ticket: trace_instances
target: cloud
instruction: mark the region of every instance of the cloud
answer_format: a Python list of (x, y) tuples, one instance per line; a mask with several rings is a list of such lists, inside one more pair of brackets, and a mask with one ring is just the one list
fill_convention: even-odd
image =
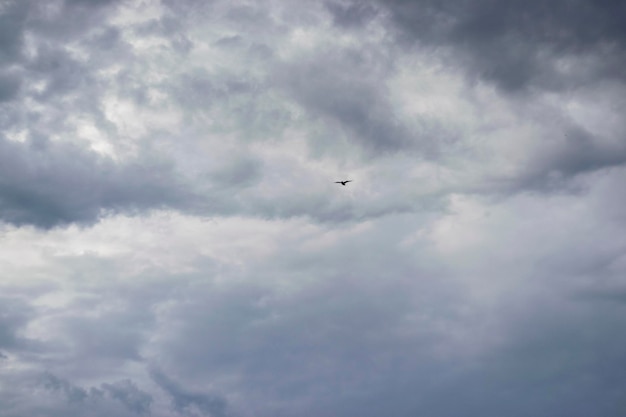
[(568, 89), (586, 82), (591, 82), (608, 77), (624, 80), (616, 69), (623, 65), (625, 57), (626, 35), (623, 29), (626, 16), (626, 10), (618, 1), (608, 1), (600, 3), (589, 1), (557, 1), (546, 4), (541, 1), (500, 3), (480, 0), (462, 3), (454, 2), (434, 2), (426, 0), (413, 2), (397, 1), (377, 3), (380, 8), (388, 11), (397, 28), (401, 30), (405, 41), (433, 47), (450, 47), (461, 61), (469, 75), (491, 81), (506, 91), (513, 92), (523, 90), (533, 86), (555, 90)]
[(33, 312), (29, 305), (21, 300), (8, 296), (3, 296), (0, 308), (0, 347), (7, 350), (20, 349), (25, 349), (26, 340), (21, 335), (21, 331), (31, 318)]
[(45, 373), (43, 377), (42, 383), (45, 388), (53, 391), (62, 392), (66, 398), (68, 402), (72, 403), (77, 402), (84, 402), (88, 396), (88, 394), (86, 390), (82, 388), (74, 386), (67, 381), (59, 378), (49, 373)]
[(408, 127), (394, 117), (384, 87), (379, 80), (380, 74), (370, 74), (381, 64), (359, 51), (346, 51), (338, 56), (325, 56), (321, 54), (310, 60), (301, 60), (288, 66), (278, 73), (277, 77), (304, 107), (319, 114), (329, 121), (338, 123), (348, 136), (372, 154), (395, 152), (420, 146), (414, 139)]
[(66, 4), (75, 5), (94, 6), (98, 6), (110, 4), (115, 2), (118, 0), (68, 0)]
[(226, 410), (227, 402), (219, 396), (211, 394), (190, 391), (182, 387), (157, 368), (151, 369), (151, 376), (156, 383), (171, 396), (174, 409), (179, 412), (184, 412), (196, 408), (202, 415), (214, 417), (222, 417), (227, 415)]
[[(624, 407), (624, 317), (626, 250), (623, 184), (626, 180), (624, 45), (623, 5), (611, 1), (497, 2), (319, 0), (312, 2), (168, 1), (58, 1), (1, 2), (0, 66), (0, 417), (45, 416), (381, 416), (622, 416)], [(345, 188), (333, 181), (353, 179)]]
[(345, 28), (356, 27), (361, 26), (375, 17), (378, 12), (372, 3), (360, 3), (327, 1), (324, 4), (332, 14), (334, 23)]
[(138, 389), (136, 385), (129, 380), (124, 380), (111, 384), (106, 383), (102, 384), (102, 389), (110, 395), (110, 397), (122, 402), (129, 410), (139, 414), (150, 414), (150, 406), (152, 402), (152, 397), (148, 394)]
[[(600, 246), (597, 239), (612, 230), (589, 204), (581, 206), (578, 196), (560, 196), (549, 209), (542, 196), (525, 196), (493, 206), (460, 199), (446, 217), (425, 224), (409, 215), (389, 217), (349, 226), (312, 225), (303, 219), (286, 222), (236, 219), (204, 222), (191, 216), (164, 216), (150, 220), (110, 218), (87, 230), (39, 232), (42, 247), (65, 239), (65, 250), (92, 251), (91, 258), (50, 256), (44, 269), (52, 276), (71, 272), (81, 277), (60, 293), (81, 296), (73, 301), (35, 298), (40, 331), (29, 337), (44, 338), (48, 328), (54, 341), (88, 342), (89, 350), (63, 350), (63, 356), (48, 348), (36, 356), (23, 356), (23, 361), (58, 368), (75, 379), (123, 380), (119, 376), (131, 372), (136, 385), (148, 388), (154, 415), (165, 409), (161, 392), (179, 414), (231, 415), (321, 414), (378, 415), (386, 409), (399, 416), (430, 412), (454, 416), (482, 410), (491, 415), (523, 415), (530, 410), (607, 410), (599, 404), (619, 405), (619, 399), (612, 392), (588, 394), (604, 400), (596, 402), (573, 393), (601, 390), (606, 381), (599, 358), (615, 364), (621, 361), (620, 339), (611, 335), (622, 325), (613, 303), (599, 305), (591, 298), (581, 302), (580, 294), (597, 290), (596, 284), (611, 277), (594, 264), (606, 254), (618, 253), (624, 242), (615, 235)], [(55, 392), (83, 409), (109, 406), (132, 411), (123, 401), (147, 405), (147, 396), (136, 397), (127, 382), (94, 386), (108, 402), (102, 402), (89, 383), (62, 383), (54, 379)], [(110, 361), (104, 356), (129, 333), (145, 333), (138, 346), (144, 361)], [(454, 405), (447, 400), (449, 392), (457, 392)], [(21, 268), (29, 278), (37, 267)], [(553, 219), (554, 207), (563, 207), (557, 220)], [(146, 363), (161, 363), (162, 368), (146, 368)], [(135, 320), (146, 315), (154, 315), (154, 321)], [(40, 249), (25, 247), (24, 257)], [(619, 269), (616, 256), (606, 261)], [(575, 265), (567, 259), (572, 254), (580, 261)], [(490, 253), (489, 261), (482, 261), (482, 253)], [(485, 389), (493, 397), (485, 404)], [(78, 319), (90, 326), (74, 326)], [(154, 388), (144, 377), (149, 372)], [(580, 279), (581, 271), (592, 280)], [(120, 242), (109, 250), (111, 240)]]
[(23, 44), (23, 39), (24, 23), (27, 16), (28, 5), (24, 2), (5, 2), (0, 10), (0, 40), (0, 65), (7, 66), (16, 61), (20, 58)]
[(535, 169), (530, 172), (531, 177), (525, 179), (527, 187), (532, 187), (534, 181), (539, 181), (535, 183), (541, 188), (549, 185), (549, 176), (554, 176), (562, 178), (571, 178), (580, 174), (622, 165), (626, 162), (626, 147), (617, 142), (607, 143), (587, 132), (577, 129), (572, 129), (563, 135), (562, 144), (559, 148), (544, 155), (538, 155), (535, 164)]
[[(75, 385), (70, 382), (51, 373), (47, 372), (41, 376), (39, 383), (45, 390), (62, 395), (69, 405), (72, 415), (77, 412), (96, 412), (96, 415), (103, 415), (107, 412), (120, 412), (124, 415), (151, 415), (150, 407), (152, 402), (152, 397), (141, 390), (130, 380), (124, 380), (113, 383), (103, 383), (99, 388), (93, 387), (86, 389)], [(121, 406), (126, 410), (122, 412)]]
[(32, 224), (42, 227), (51, 227), (74, 222), (83, 223), (94, 222), (107, 211), (142, 209), (153, 207), (182, 204), (193, 200), (193, 193), (166, 173), (172, 168), (157, 162), (140, 162), (132, 164), (118, 164), (107, 158), (71, 145), (64, 145), (46, 141), (21, 143), (12, 142), (5, 139), (0, 141), (3, 179), (0, 185), (0, 217), (3, 221), (17, 225)]
[(17, 94), (19, 90), (20, 84), (20, 80), (16, 76), (12, 76), (7, 74), (2, 74), (0, 77), (0, 102), (4, 101), (8, 101), (14, 98)]

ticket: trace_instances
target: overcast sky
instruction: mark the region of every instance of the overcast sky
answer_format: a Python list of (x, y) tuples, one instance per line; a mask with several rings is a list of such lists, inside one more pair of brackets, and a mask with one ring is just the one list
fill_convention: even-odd
[[(0, 417), (208, 416), (213, 417), (624, 417), (626, 410), (626, 2), (619, 0), (266, 0), (0, 0)], [(352, 179), (345, 187), (333, 181)]]

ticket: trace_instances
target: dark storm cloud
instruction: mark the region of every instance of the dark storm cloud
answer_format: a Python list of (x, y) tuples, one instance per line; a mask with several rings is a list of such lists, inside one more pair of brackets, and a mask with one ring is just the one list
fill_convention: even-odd
[[(389, 12), (393, 21), (402, 32), (404, 41), (435, 47), (441, 46), (453, 48), (455, 57), (463, 62), (469, 75), (493, 81), (506, 91), (518, 91), (531, 86), (558, 90), (607, 77), (625, 80), (623, 69), (626, 62), (626, 4), (618, 0), (591, 1), (587, 0), (525, 1), (517, 0), (504, 2), (489, 0), (479, 0), (469, 1), (393, 0), (377, 2), (380, 8)], [(568, 57), (584, 57), (589, 56), (596, 62), (589, 67), (588, 63), (574, 61), (569, 68), (559, 69), (556, 59)], [(340, 13), (331, 8), (335, 15), (341, 17)]]
[(225, 417), (230, 415), (227, 411), (227, 403), (225, 399), (220, 396), (213, 394), (192, 391), (185, 388), (173, 380), (160, 369), (153, 367), (151, 370), (151, 375), (156, 384), (164, 390), (171, 397), (174, 410), (183, 413), (197, 409), (202, 415), (210, 417)]
[(146, 161), (124, 164), (118, 164), (107, 158), (71, 145), (59, 144), (47, 141), (19, 143), (0, 138), (0, 220), (17, 225), (30, 224), (46, 228), (75, 222), (82, 223), (92, 223), (106, 211), (123, 211), (144, 210), (152, 207), (184, 205), (193, 200), (193, 195), (183, 183), (179, 183), (167, 164)]

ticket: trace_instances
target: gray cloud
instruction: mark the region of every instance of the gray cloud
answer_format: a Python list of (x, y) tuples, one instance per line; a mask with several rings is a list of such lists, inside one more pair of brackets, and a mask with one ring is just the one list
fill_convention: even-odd
[[(315, 2), (147, 1), (1, 2), (0, 33), (0, 344), (0, 417), (29, 416), (316, 416), (623, 416), (624, 336), (626, 221), (624, 119), (624, 6), (612, 1), (496, 2), (319, 0)], [(344, 188), (332, 182), (345, 177), (355, 180)]]
[(221, 169), (213, 174), (214, 183), (229, 188), (250, 186), (253, 183), (258, 180), (261, 175), (261, 167), (259, 161), (251, 158), (243, 158)]
[(0, 74), (0, 102), (4, 101), (8, 101), (14, 98), (17, 94), (19, 90), (20, 86), (20, 79), (14, 75), (6, 74)]
[[(77, 109), (92, 115), (95, 125), (114, 135), (115, 130), (102, 112), (100, 98), (104, 85), (94, 73), (94, 65), (99, 59), (82, 61), (66, 48), (64, 42), (77, 41), (83, 35), (87, 45), (99, 47), (98, 56), (112, 46), (120, 45), (118, 33), (101, 24), (90, 25), (105, 16), (108, 9), (101, 7), (115, 2), (88, 2), (80, 1), (45, 5), (40, 2), (8, 2), (3, 7), (2, 19), (8, 19), (11, 24), (1, 25), (7, 33), (1, 34), (3, 57), (18, 67), (0, 78), (0, 99), (8, 102), (2, 122), (5, 132), (24, 130), (27, 137), (26, 143), (11, 142), (3, 136), (0, 140), (0, 157), (3, 167), (0, 196), (0, 219), (13, 225), (32, 224), (43, 228), (76, 222), (87, 223), (95, 221), (107, 211), (136, 210), (179, 202), (190, 197), (191, 193), (180, 188), (181, 183), (172, 175), (162, 172), (170, 170), (166, 164), (148, 162), (143, 160), (123, 166), (74, 144), (49, 141), (49, 137), (60, 133), (66, 139), (72, 136), (68, 128), (69, 117), (77, 115)], [(29, 54), (24, 53), (23, 33), (28, 33), (31, 38)], [(137, 192), (144, 194), (152, 202), (140, 203), (134, 198)], [(91, 33), (103, 27), (105, 31), (92, 39)], [(39, 103), (39, 110), (26, 103), (32, 99)], [(21, 85), (26, 86), (21, 97), (15, 99)]]
[(54, 391), (61, 392), (66, 398), (68, 402), (73, 403), (77, 402), (79, 403), (85, 401), (89, 395), (85, 389), (75, 386), (63, 379), (59, 378), (52, 374), (47, 373), (42, 376), (42, 385), (47, 389)]
[[(125, 330), (106, 331), (115, 326), (149, 333), (142, 343), (144, 362), (162, 363), (163, 368), (148, 368), (152, 381), (169, 397), (173, 411), (182, 415), (354, 415), (377, 416), (386, 410), (402, 417), (418, 413), (457, 416), (474, 414), (526, 416), (530, 411), (547, 416), (561, 411), (619, 416), (619, 390), (606, 390), (607, 384), (623, 384), (621, 372), (605, 373), (606, 365), (623, 362), (622, 339), (614, 336), (623, 325), (618, 305), (580, 294), (596, 293), (598, 284), (613, 276), (621, 243), (615, 238), (593, 248), (596, 240), (576, 218), (555, 223), (554, 228), (568, 233), (548, 232), (542, 221), (550, 223), (551, 209), (538, 214), (530, 208), (507, 206), (486, 219), (483, 228), (487, 237), (497, 232), (491, 249), (488, 242), (477, 243), (466, 250), (492, 254), (489, 262), (477, 262), (470, 254), (442, 254), (426, 238), (404, 244), (421, 221), (396, 215), (370, 224), (370, 228), (330, 226), (316, 234), (294, 239), (288, 228), (274, 238), (245, 229), (234, 233), (246, 242), (262, 239), (250, 253), (235, 245), (235, 259), (246, 259), (245, 267), (200, 256), (194, 263), (194, 272), (171, 274), (152, 268), (124, 283), (115, 280), (126, 274), (111, 261), (99, 260), (97, 268), (84, 269), (63, 259), (55, 260), (81, 276), (98, 275), (88, 286), (77, 281), (75, 288), (92, 295), (83, 304), (73, 303), (52, 316), (66, 327), (48, 326), (59, 337), (80, 345), (82, 338), (103, 346), (91, 358), (89, 374), (116, 373), (130, 369), (118, 362), (111, 366), (104, 356), (117, 348), (102, 339), (111, 338), (123, 343)], [(135, 392), (132, 382), (107, 383), (89, 389), (58, 377), (46, 379), (49, 389), (80, 410), (105, 410), (109, 399), (130, 412), (142, 413), (150, 403), (156, 416), (160, 390)], [(518, 211), (526, 213), (536, 226), (507, 238), (516, 223), (500, 222), (501, 217)], [(108, 313), (87, 322), (104, 332), (101, 339), (83, 326), (74, 326), (74, 316), (87, 309)], [(63, 360), (47, 363), (79, 375), (85, 362), (73, 351)], [(191, 228), (178, 224), (173, 235), (166, 232), (169, 250), (181, 246), (175, 242)], [(155, 313), (158, 327), (131, 317)], [(584, 215), (599, 237), (603, 220)], [(220, 392), (235, 394), (235, 414)], [(197, 231), (200, 241), (207, 239), (214, 226)], [(467, 238), (461, 222), (455, 241)], [(258, 248), (272, 251), (270, 256), (256, 256)], [(602, 263), (596, 262), (612, 250), (617, 252)], [(569, 219), (572, 213), (565, 209), (560, 218)], [(581, 271), (593, 281), (579, 281)], [(575, 255), (579, 261), (575, 266), (567, 257)], [(122, 307), (128, 315), (112, 314)], [(218, 238), (220, 244), (238, 240)], [(455, 393), (455, 403), (449, 402), (449, 393)], [(482, 298), (481, 291), (497, 293)], [(536, 261), (534, 268), (523, 265)], [(202, 245), (189, 244), (188, 250)]]
[(33, 62), (29, 63), (27, 68), (35, 74), (35, 81), (40, 77), (46, 84), (42, 92), (36, 94), (37, 98), (42, 101), (46, 101), (55, 95), (64, 95), (78, 89), (84, 89), (87, 84), (95, 82), (95, 80), (89, 78), (86, 67), (70, 57), (66, 51), (51, 49), (44, 46), (38, 50), (37, 56)]
[[(116, 310), (110, 311), (89, 317), (81, 317), (70, 314), (62, 321), (62, 325), (58, 330), (65, 335), (72, 341), (70, 350), (65, 353), (73, 356), (77, 362), (81, 360), (87, 365), (93, 355), (97, 355), (103, 362), (116, 363), (127, 361), (142, 361), (140, 351), (154, 319), (150, 313), (133, 309), (132, 306), (126, 305)], [(85, 303), (89, 302), (93, 305), (98, 305), (99, 299), (88, 299)]]
[(48, 227), (75, 222), (86, 223), (95, 221), (107, 211), (146, 209), (152, 207), (183, 204), (193, 199), (193, 195), (183, 184), (177, 183), (174, 175), (167, 173), (171, 169), (168, 165), (156, 162), (148, 163), (142, 161), (134, 164), (118, 164), (109, 159), (70, 145), (55, 144), (44, 139), (39, 145), (35, 142), (17, 143), (5, 139), (0, 141), (0, 155), (2, 159), (2, 179), (0, 183), (0, 217), (6, 222), (16, 224), (32, 224), (42, 227)]
[[(493, 81), (506, 91), (518, 91), (530, 86), (553, 89), (565, 89), (606, 77), (623, 78), (618, 68), (623, 67), (626, 57), (625, 7), (618, 1), (607, 1), (601, 2), (564, 0), (547, 3), (539, 1), (519, 1), (503, 3), (489, 0), (480, 0), (465, 2), (437, 2), (427, 0), (379, 2), (379, 7), (388, 11), (395, 23), (405, 36), (405, 40), (432, 46), (452, 47), (456, 56), (464, 60), (469, 75)], [(556, 60), (560, 58), (592, 56), (596, 63), (589, 68), (586, 59), (573, 62), (569, 68), (559, 69)]]
[(0, 297), (1, 302), (0, 309), (0, 348), (7, 350), (20, 349), (24, 349), (27, 342), (25, 338), (21, 336), (21, 332), (24, 326), (28, 324), (29, 320), (33, 317), (33, 312), (29, 305), (22, 300), (5, 295), (4, 297)]
[(28, 6), (25, 2), (5, 2), (0, 13), (0, 65), (5, 66), (10, 64), (16, 61), (20, 58), (23, 44), (23, 26), (27, 16)]
[(48, 2), (36, 0), (28, 0), (25, 2), (28, 12), (28, 19), (26, 29), (33, 34), (46, 36), (48, 41), (76, 41), (93, 30), (101, 27), (114, 6), (121, 4), (118, 0), (63, 0), (56, 2)]
[[(494, 352), (487, 358), (482, 358), (479, 366), (470, 367), (468, 373), (441, 391), (455, 392), (457, 400), (465, 404), (463, 411), (438, 396), (426, 402), (425, 408), (437, 414), (456, 416), (486, 412), (493, 415), (503, 412), (515, 416), (523, 416), (530, 412), (544, 417), (561, 413), (583, 416), (589, 414), (618, 415), (624, 403), (619, 394), (620, 389), (616, 388), (624, 385), (626, 374), (620, 370), (612, 369), (610, 363), (620, 363), (625, 359), (617, 345), (623, 343), (622, 337), (606, 338), (609, 333), (623, 326), (623, 321), (608, 309), (570, 304), (562, 305), (563, 300), (548, 300), (535, 300), (536, 313), (527, 313), (513, 324), (516, 330), (506, 345)], [(485, 392), (489, 392), (489, 397), (485, 398)]]
[(114, 3), (118, 1), (119, 0), (66, 0), (66, 4), (72, 5), (91, 6), (100, 6)]
[(39, 384), (46, 390), (61, 395), (68, 404), (72, 414), (83, 412), (96, 412), (96, 415), (104, 415), (108, 412), (122, 412), (121, 415), (151, 415), (152, 396), (139, 389), (131, 380), (124, 380), (113, 383), (102, 383), (100, 388), (94, 387), (86, 389), (76, 385), (47, 371), (40, 378)]
[(363, 25), (376, 16), (377, 11), (373, 4), (364, 2), (359, 3), (353, 2), (340, 2), (328, 1), (324, 3), (333, 16), (334, 23), (340, 26), (349, 28), (354, 26), (358, 27)]
[[(326, 54), (322, 52), (311, 59), (306, 58), (285, 67), (276, 75), (278, 82), (284, 85), (305, 108), (318, 114), (330, 122), (338, 123), (347, 135), (371, 154), (377, 154), (405, 150), (415, 147), (427, 152), (430, 144), (414, 134), (402, 121), (394, 117), (391, 106), (384, 87), (380, 82), (380, 77), (385, 77), (383, 56), (368, 56), (366, 51), (348, 50), (338, 54)], [(338, 140), (329, 139), (329, 145)]]
[(535, 187), (541, 189), (551, 186), (550, 176), (558, 184), (559, 179), (568, 179), (580, 174), (622, 165), (626, 162), (626, 146), (622, 143), (602, 143), (590, 133), (576, 128), (566, 132), (562, 147), (555, 152), (551, 152), (544, 155), (538, 155), (533, 167), (529, 171), (529, 176), (522, 179), (522, 187), (526, 189)]
[(111, 384), (106, 383), (102, 384), (102, 389), (109, 394), (111, 398), (115, 399), (123, 403), (129, 410), (139, 414), (150, 414), (150, 407), (152, 402), (152, 398), (148, 393), (141, 391), (131, 380), (124, 380)]
[(163, 372), (157, 368), (151, 368), (151, 375), (154, 381), (165, 391), (171, 396), (174, 409), (179, 412), (187, 412), (196, 409), (203, 415), (213, 417), (223, 417), (229, 415), (226, 410), (227, 406), (227, 402), (222, 397), (212, 394), (191, 391), (184, 388), (174, 381)]

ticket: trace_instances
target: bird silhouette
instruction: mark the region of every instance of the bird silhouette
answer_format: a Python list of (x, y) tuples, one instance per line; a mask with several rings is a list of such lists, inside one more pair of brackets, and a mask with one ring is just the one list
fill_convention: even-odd
[(344, 186), (347, 184), (345, 183), (352, 182), (352, 180), (346, 180), (344, 181), (337, 181), (334, 183), (339, 183), (343, 185)]

